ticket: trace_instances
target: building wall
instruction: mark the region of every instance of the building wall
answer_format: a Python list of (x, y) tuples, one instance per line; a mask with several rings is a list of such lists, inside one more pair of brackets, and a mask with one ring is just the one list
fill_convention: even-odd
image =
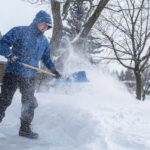
[(2, 83), (2, 79), (4, 75), (5, 72), (6, 62), (4, 62), (0, 61), (0, 83)]

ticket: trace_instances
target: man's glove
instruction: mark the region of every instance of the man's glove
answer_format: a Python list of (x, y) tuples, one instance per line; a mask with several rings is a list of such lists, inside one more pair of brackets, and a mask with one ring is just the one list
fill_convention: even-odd
[(13, 65), (16, 65), (18, 60), (19, 61), (21, 62), (20, 58), (13, 54), (11, 54), (8, 58), (8, 62)]
[(60, 79), (62, 77), (59, 72), (55, 70), (56, 71), (51, 72), (54, 74), (56, 75), (54, 77), (58, 79)]

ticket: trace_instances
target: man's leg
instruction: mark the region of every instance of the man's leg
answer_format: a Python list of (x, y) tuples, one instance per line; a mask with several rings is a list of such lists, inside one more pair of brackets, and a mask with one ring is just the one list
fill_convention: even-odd
[(30, 126), (34, 116), (34, 109), (38, 106), (37, 101), (34, 95), (35, 91), (35, 79), (33, 78), (22, 78), (19, 84), (21, 95), (22, 93), (22, 102), (21, 119), (21, 125), (19, 133), (20, 136), (24, 136), (30, 138), (37, 138), (38, 136), (38, 134), (31, 131), (31, 130)]
[(17, 76), (14, 75), (10, 73), (5, 73), (5, 75), (4, 75), (1, 87), (0, 102), (0, 122), (1, 122), (5, 115), (6, 108), (11, 104), (13, 96), (17, 88)]

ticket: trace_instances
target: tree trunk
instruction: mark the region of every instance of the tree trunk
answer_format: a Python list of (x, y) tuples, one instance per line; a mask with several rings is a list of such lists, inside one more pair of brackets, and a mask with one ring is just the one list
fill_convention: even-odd
[(142, 94), (142, 99), (144, 102), (146, 95), (146, 91), (144, 90)]
[(57, 55), (58, 50), (59, 48), (60, 42), (62, 38), (62, 21), (61, 16), (60, 3), (54, 0), (51, 0), (51, 2), (52, 12), (54, 25), (52, 37), (50, 44), (51, 42), (51, 54), (52, 56)]
[(141, 100), (142, 90), (142, 84), (141, 73), (138, 71), (134, 71), (135, 76), (136, 80), (136, 98), (139, 100)]
[(76, 45), (77, 44), (78, 45), (84, 41), (83, 39), (87, 37), (91, 29), (97, 20), (100, 15), (102, 11), (105, 7), (109, 1), (110, 0), (101, 0), (98, 5), (94, 13), (93, 14), (85, 24), (80, 34), (78, 39), (74, 41)]
[(78, 51), (77, 52), (82, 54), (85, 53), (85, 49), (87, 48), (85, 43), (86, 43), (87, 38), (89, 33), (97, 20), (99, 17), (102, 11), (105, 7), (109, 1), (110, 0), (100, 0), (100, 1), (96, 9), (93, 14), (88, 20), (82, 28), (79, 34), (72, 42), (72, 44), (73, 48), (77, 50), (78, 48)]

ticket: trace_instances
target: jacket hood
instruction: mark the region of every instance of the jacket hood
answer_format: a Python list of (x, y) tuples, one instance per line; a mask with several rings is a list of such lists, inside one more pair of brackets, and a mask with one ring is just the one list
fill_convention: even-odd
[(41, 22), (44, 22), (52, 26), (52, 23), (51, 16), (44, 11), (42, 10), (40, 11), (36, 14), (34, 21), (33, 19), (33, 23), (34, 22), (37, 24)]
[(44, 11), (42, 10), (38, 12), (35, 17), (31, 25), (30, 24), (31, 31), (36, 35), (34, 36), (39, 36), (43, 34), (38, 28), (37, 25), (38, 23), (45, 22), (47, 25), (48, 23), (48, 26), (52, 27), (52, 23), (51, 16)]

